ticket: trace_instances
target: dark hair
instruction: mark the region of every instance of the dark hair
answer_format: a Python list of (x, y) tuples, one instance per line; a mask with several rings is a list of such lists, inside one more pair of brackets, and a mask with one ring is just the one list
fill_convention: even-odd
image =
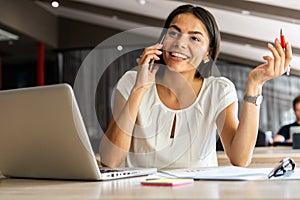
[(296, 104), (299, 103), (300, 103), (300, 95), (296, 97), (293, 101), (293, 108), (295, 111)]
[[(202, 21), (208, 33), (209, 39), (209, 48), (211, 49), (209, 52), (210, 58), (211, 56), (210, 62), (206, 63), (206, 64), (202, 62), (198, 68), (198, 70), (196, 74), (194, 75), (197, 77), (203, 76), (201, 72), (211, 65), (217, 58), (219, 54), (220, 42), (220, 34), (217, 23), (216, 22), (214, 17), (210, 12), (205, 9), (204, 8), (187, 4), (188, 5), (183, 5), (178, 7), (170, 13), (165, 22), (164, 26), (164, 30), (169, 28), (171, 22), (177, 15), (181, 14), (185, 14), (189, 13), (192, 14)], [(164, 31), (163, 31), (160, 37), (162, 37), (164, 33)]]

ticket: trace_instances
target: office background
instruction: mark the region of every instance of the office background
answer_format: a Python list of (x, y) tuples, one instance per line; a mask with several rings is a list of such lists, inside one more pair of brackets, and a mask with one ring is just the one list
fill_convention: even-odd
[[(115, 35), (131, 29), (149, 26), (162, 27), (164, 19), (172, 9), (183, 3), (193, 3), (202, 5), (213, 12), (219, 23), (222, 39), (220, 56), (217, 65), (221, 74), (234, 82), (241, 103), (246, 84), (248, 73), (252, 68), (263, 62), (261, 58), (268, 42), (272, 42), (274, 37), (279, 37), (279, 31), (282, 27), (288, 39), (293, 44), (294, 60), (291, 76), (284, 76), (270, 81), (265, 84), (263, 89), (264, 101), (261, 107), (260, 130), (276, 132), (280, 126), (294, 120), (292, 101), (295, 96), (300, 95), (300, 65), (298, 61), (300, 57), (300, 7), (299, 2), (295, 1), (288, 2), (276, 0), (271, 5), (266, 1), (232, 1), (228, 0), (220, 1), (188, 1), (130, 0), (63, 1), (59, 0), (60, 7), (54, 9), (49, 0), (0, 0), (0, 60), (0, 86), (2, 90), (34, 86), (38, 85), (37, 60), (41, 57), (39, 46), (43, 46), (42, 53), (44, 60), (43, 84), (47, 85), (65, 82), (73, 86), (78, 71), (86, 59), (93, 50), (97, 59), (92, 59), (89, 63), (95, 66), (95, 70), (100, 69), (108, 59), (113, 59), (98, 81), (94, 70), (85, 73), (81, 88), (85, 93), (76, 93), (78, 101), (94, 150), (97, 151), (98, 142), (111, 117), (111, 96), (118, 78), (128, 70), (132, 69), (136, 64), (135, 60), (145, 46), (155, 41), (156, 36), (152, 37), (148, 35), (133, 35), (126, 37), (126, 43), (116, 40), (108, 45), (100, 45), (105, 41)], [(95, 96), (89, 96), (94, 92), (90, 86), (90, 82), (98, 82)], [(95, 107), (90, 106), (91, 98), (95, 98)], [(90, 114), (96, 111), (97, 118)]]

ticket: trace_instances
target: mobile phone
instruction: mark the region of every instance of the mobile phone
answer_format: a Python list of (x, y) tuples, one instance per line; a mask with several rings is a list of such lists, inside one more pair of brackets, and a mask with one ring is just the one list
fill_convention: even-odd
[[(163, 44), (164, 38), (165, 40), (166, 32), (164, 29), (160, 37), (158, 42), (159, 44)], [(150, 62), (148, 69), (151, 73), (153, 69), (154, 68), (154, 64), (155, 60), (153, 58)]]

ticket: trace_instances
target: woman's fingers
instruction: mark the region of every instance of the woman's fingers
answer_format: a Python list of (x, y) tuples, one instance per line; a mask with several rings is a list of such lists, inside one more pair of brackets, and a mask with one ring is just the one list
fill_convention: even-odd
[(287, 69), (289, 65), (292, 58), (292, 52), (291, 45), (288, 43), (287, 42), (286, 49), (283, 49), (281, 45), (279, 40), (276, 37), (275, 42), (275, 46), (271, 45), (273, 44), (268, 43), (268, 48), (271, 52), (272, 53), (274, 62), (272, 63), (270, 63), (270, 59), (268, 59), (268, 62), (272, 65), (269, 65), (269, 70), (273, 71), (273, 76), (275, 77), (283, 74)]
[(285, 51), (282, 47), (280, 42), (278, 38), (275, 39), (275, 44), (277, 52), (279, 56), (278, 59), (278, 63), (277, 68), (279, 75), (283, 74), (285, 71)]
[(250, 77), (260, 83), (263, 83), (269, 80), (282, 75), (283, 74), (288, 71), (289, 66), (292, 59), (292, 49), (290, 44), (288, 42), (285, 49), (282, 48), (278, 39), (275, 39), (275, 42), (273, 46), (271, 43), (268, 43), (268, 48), (272, 54), (271, 56), (263, 56), (263, 59), (267, 62), (258, 66), (254, 69), (250, 75)]
[(291, 66), (290, 63), (292, 59), (293, 55), (292, 57), (292, 49), (290, 43), (286, 43), (286, 53), (285, 57), (284, 70), (286, 73), (286, 75), (290, 75)]
[(292, 52), (292, 48), (290, 43), (288, 42), (287, 42), (285, 54), (285, 65), (284, 63), (285, 67), (286, 69), (289, 65), (293, 57)]
[(151, 72), (152, 74), (156, 74), (157, 70), (158, 72), (159, 66), (160, 65), (155, 65), (152, 70)]
[(269, 66), (271, 67), (270, 70), (272, 70), (273, 73), (277, 74), (277, 73), (280, 68), (281, 62), (281, 58), (278, 51), (278, 41), (276, 38), (275, 42), (275, 46), (271, 45), (273, 44), (268, 43), (268, 47), (271, 52), (273, 56), (273, 61), (274, 59), (273, 65)]
[(139, 64), (140, 66), (144, 66), (145, 64), (145, 66), (150, 64), (151, 60), (158, 60), (160, 59), (159, 56), (158, 56), (155, 54), (149, 54), (144, 56), (140, 59)]
[[(276, 49), (280, 57), (281, 58), (277, 58), (280, 59), (279, 71), (279, 75), (282, 75), (285, 71), (286, 73), (287, 69), (289, 66), (293, 56), (292, 55), (292, 50), (291, 46), (289, 42), (286, 43), (286, 45), (285, 49), (282, 48), (278, 39), (276, 39), (275, 42)], [(275, 56), (274, 59), (276, 59)]]
[[(135, 84), (135, 88), (144, 88), (145, 90), (149, 89), (151, 85), (155, 82), (155, 75), (158, 70), (159, 66), (158, 65), (152, 66), (154, 61), (160, 59), (159, 57), (162, 53), (161, 49), (162, 45), (157, 44), (152, 46), (145, 48), (141, 56), (139, 57), (138, 62), (138, 73), (137, 78)], [(149, 69), (149, 65), (150, 67), (152, 69)]]
[(137, 64), (142, 65), (149, 64), (152, 59), (154, 60), (158, 60), (161, 58), (157, 57), (162, 54), (162, 51), (158, 50), (163, 46), (161, 44), (157, 44), (146, 48), (145, 49), (143, 53), (140, 57), (139, 63)]

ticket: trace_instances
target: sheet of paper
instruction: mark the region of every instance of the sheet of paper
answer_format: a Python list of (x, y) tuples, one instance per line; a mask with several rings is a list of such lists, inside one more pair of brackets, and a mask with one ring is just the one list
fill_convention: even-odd
[(231, 166), (223, 166), (221, 167), (206, 168), (190, 169), (186, 169), (166, 170), (160, 171), (156, 174), (151, 176), (151, 178), (192, 178), (196, 180), (233, 180), (237, 181), (250, 180), (274, 180), (283, 179), (287, 180), (292, 179), (300, 179), (300, 168), (296, 168), (294, 172), (288, 176), (282, 176), (274, 178), (268, 179), (267, 175), (272, 171), (272, 168), (247, 168)]
[(201, 169), (203, 168), (197, 169), (187, 169), (175, 170), (163, 171), (165, 172), (172, 175), (180, 177), (187, 177), (202, 180), (263, 180), (268, 179), (267, 177), (268, 173), (273, 169), (271, 168), (264, 168), (260, 169), (256, 168), (246, 168), (231, 166), (226, 166), (222, 167), (208, 168)]

